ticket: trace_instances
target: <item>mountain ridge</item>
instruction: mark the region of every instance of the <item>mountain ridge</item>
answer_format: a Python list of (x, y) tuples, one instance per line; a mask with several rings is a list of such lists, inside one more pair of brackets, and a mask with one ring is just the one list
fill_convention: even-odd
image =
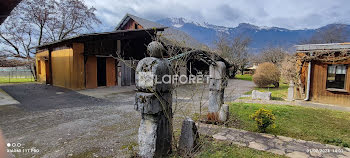
[[(201, 23), (185, 19), (186, 18), (166, 18), (155, 21), (166, 26), (175, 28), (185, 32), (194, 38), (202, 43), (207, 45), (210, 47), (215, 47), (214, 41), (216, 40), (219, 35), (223, 33), (228, 35), (229, 37), (233, 37), (239, 35), (244, 35), (250, 37), (252, 41), (249, 47), (253, 52), (258, 52), (267, 47), (273, 46), (274, 47), (279, 46), (288, 49), (304, 40), (309, 40), (314, 33), (335, 25), (342, 25), (346, 27), (346, 31), (350, 33), (350, 25), (344, 24), (329, 24), (325, 26), (315, 29), (289, 29), (278, 27), (274, 27), (258, 26), (247, 23), (241, 23), (235, 27), (228, 27), (211, 24), (205, 22)], [(350, 42), (350, 37), (348, 39)]]

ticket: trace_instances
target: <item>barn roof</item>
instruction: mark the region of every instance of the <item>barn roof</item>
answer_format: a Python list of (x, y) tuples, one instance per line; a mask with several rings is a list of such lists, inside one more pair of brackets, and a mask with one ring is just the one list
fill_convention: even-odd
[[(198, 49), (206, 46), (202, 44), (192, 37), (186, 33), (182, 31), (169, 27), (162, 32), (160, 36), (162, 41), (171, 44), (181, 45), (185, 47), (196, 48)], [(115, 29), (117, 30), (121, 30), (123, 26), (125, 26), (130, 19), (134, 20), (136, 22), (142, 26), (143, 28), (148, 29), (160, 27), (165, 27), (165, 26), (136, 16), (130, 14), (126, 14), (122, 20), (119, 23)]]
[(126, 14), (123, 18), (119, 23), (115, 29), (116, 30), (121, 30), (124, 25), (131, 19), (135, 21), (139, 24), (144, 28), (149, 29), (147, 28), (160, 27), (164, 27), (163, 25), (147, 20), (133, 15), (131, 14)]
[[(222, 61), (229, 67), (232, 65), (229, 63), (223, 58), (217, 54), (211, 51), (209, 51), (208, 47), (206, 45), (202, 44), (192, 37), (186, 33), (182, 31), (170, 27), (166, 27), (164, 31), (162, 32), (161, 33), (160, 37), (161, 41), (167, 45), (172, 45), (183, 48), (189, 51), (178, 55), (173, 58), (184, 55), (188, 55), (187, 53), (194, 55), (194, 54), (200, 56), (202, 60), (206, 63), (208, 63), (212, 64), (213, 62), (212, 60)], [(146, 19), (141, 18), (131, 14), (126, 14), (122, 20), (119, 23), (115, 29), (120, 30), (127, 24), (130, 19), (134, 20), (136, 22), (144, 28), (148, 29), (160, 27), (164, 27), (166, 26), (151, 21)]]
[(164, 31), (165, 27), (161, 27), (159, 28), (146, 29), (132, 30), (118, 30), (110, 32), (95, 33), (87, 34), (83, 34), (76, 36), (56, 41), (48, 43), (35, 47), (33, 48), (39, 49), (43, 49), (52, 48), (56, 46), (59, 46), (63, 44), (75, 42), (81, 42), (92, 41), (100, 39), (117, 39), (115, 40), (124, 39), (130, 39), (134, 38), (138, 36), (142, 36), (147, 35), (154, 34), (158, 31)]

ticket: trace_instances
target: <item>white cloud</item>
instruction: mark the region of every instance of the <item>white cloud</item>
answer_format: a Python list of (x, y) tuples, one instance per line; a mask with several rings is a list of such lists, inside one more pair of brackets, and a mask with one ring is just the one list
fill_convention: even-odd
[(147, 0), (86, 0), (89, 6), (94, 6), (97, 10), (97, 16), (103, 21), (104, 25), (109, 25), (109, 27), (115, 26), (127, 12), (151, 20), (156, 20), (169, 17), (183, 17), (190, 20), (201, 22), (207, 22), (212, 24), (233, 27), (237, 26), (240, 23), (249, 23), (260, 26), (270, 26), (285, 27), (290, 29), (317, 28), (332, 23), (350, 23), (350, 9), (347, 8), (350, 6), (350, 1), (346, 0), (286, 0), (220, 0)]

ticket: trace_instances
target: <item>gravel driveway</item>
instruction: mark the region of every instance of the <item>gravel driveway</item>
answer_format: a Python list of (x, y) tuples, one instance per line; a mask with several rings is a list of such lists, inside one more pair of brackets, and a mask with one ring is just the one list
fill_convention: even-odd
[[(122, 148), (137, 143), (137, 134), (140, 118), (140, 114), (133, 110), (134, 98), (134, 92), (123, 92), (116, 94), (106, 94), (105, 98), (97, 98), (81, 94), (74, 91), (56, 87), (39, 84), (20, 84), (12, 85), (0, 86), (5, 91), (22, 104), (3, 106), (0, 107), (0, 126), (8, 142), (21, 144), (21, 149), (35, 148), (40, 151), (37, 153), (12, 153), (11, 157), (86, 157), (90, 155), (101, 157), (126, 157), (130, 152)], [(181, 112), (185, 111), (189, 111), (189, 113), (198, 112), (200, 100), (207, 102), (208, 92), (207, 86), (196, 86), (186, 85), (177, 89), (178, 95), (175, 101), (184, 106), (175, 108), (183, 116), (188, 115)], [(238, 80), (230, 80), (229, 85), (225, 92), (225, 100), (230, 101), (236, 99), (243, 93), (250, 90), (253, 86), (253, 82)], [(176, 121), (175, 128), (180, 125), (181, 121)]]
[(37, 153), (14, 153), (11, 157), (67, 157), (72, 156), (81, 157), (85, 157), (92, 154), (100, 157), (104, 157), (118, 155), (114, 157), (123, 157), (126, 153), (122, 150), (122, 146), (130, 144), (137, 141), (136, 135), (140, 117), (138, 113), (133, 110), (133, 100), (127, 98), (118, 102), (111, 102), (107, 100), (94, 98), (80, 94), (74, 91), (56, 87), (39, 84), (22, 84), (20, 85), (12, 85), (0, 87), (10, 95), (21, 103), (20, 105), (0, 107), (0, 126), (8, 142), (13, 143), (20, 143), (24, 149), (35, 147), (35, 148), (41, 150)]

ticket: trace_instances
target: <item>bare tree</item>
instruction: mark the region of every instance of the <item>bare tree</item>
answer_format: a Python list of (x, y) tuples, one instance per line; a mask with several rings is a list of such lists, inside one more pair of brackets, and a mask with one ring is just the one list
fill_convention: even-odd
[(294, 81), (292, 82), (297, 83), (297, 70), (296, 57), (293, 55), (286, 55), (281, 64), (280, 70), (281, 72), (281, 78), (284, 83), (289, 83), (290, 81)]
[(242, 72), (242, 74), (245, 68), (248, 63), (249, 55), (248, 50), (247, 48), (251, 41), (251, 39), (242, 35), (237, 36), (231, 40), (227, 37), (225, 35), (221, 35), (217, 41), (215, 42), (218, 53), (229, 62), (232, 66), (230, 69), (230, 73), (229, 74), (232, 79), (236, 74), (239, 69)]
[(316, 32), (315, 32), (313, 36), (308, 40), (301, 41), (301, 44), (312, 44), (331, 43), (337, 43), (346, 42), (349, 35), (346, 30), (346, 25), (340, 24), (332, 24), (334, 25), (329, 25), (327, 28), (319, 30)]
[(259, 58), (260, 58), (260, 63), (265, 62), (271, 62), (271, 63), (279, 65), (283, 60), (287, 54), (287, 53), (283, 48), (277, 47), (271, 47), (262, 51), (262, 52)]
[(94, 24), (99, 24), (100, 22), (95, 15), (95, 8), (86, 6), (83, 0), (23, 0), (12, 12), (6, 21), (1, 25), (0, 32), (0, 40), (1, 50), (0, 51), (10, 56), (25, 59), (29, 61), (33, 58), (33, 47), (45, 43), (63, 39), (82, 32), (91, 30)]
[(92, 29), (92, 24), (100, 23), (100, 22), (97, 18), (94, 13), (96, 9), (94, 8), (90, 8), (85, 5), (82, 0), (66, 0), (62, 1), (59, 1), (59, 3), (57, 3), (56, 15), (57, 17), (52, 19), (48, 21), (48, 25), (46, 25), (45, 30), (46, 30), (50, 40), (54, 41), (55, 40), (59, 40), (64, 39), (72, 35), (74, 35), (87, 29), (90, 30)]

